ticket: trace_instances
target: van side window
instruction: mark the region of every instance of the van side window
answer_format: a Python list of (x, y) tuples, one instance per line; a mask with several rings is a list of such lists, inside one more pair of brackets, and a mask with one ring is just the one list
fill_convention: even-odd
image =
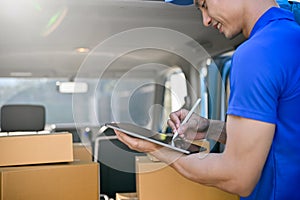
[(169, 118), (169, 114), (172, 112), (177, 110), (183, 107), (187, 102), (187, 95), (188, 97), (187, 90), (187, 81), (184, 73), (179, 69), (179, 67), (177, 71), (172, 73), (166, 77), (164, 99), (164, 105), (163, 120), (162, 130), (166, 130), (167, 128), (167, 119)]

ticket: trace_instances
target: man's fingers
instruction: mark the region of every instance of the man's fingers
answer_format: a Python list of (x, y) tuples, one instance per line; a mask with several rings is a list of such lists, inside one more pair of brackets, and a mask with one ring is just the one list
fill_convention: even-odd
[(168, 123), (170, 127), (174, 130), (176, 130), (180, 127), (181, 121), (182, 120), (185, 118), (186, 114), (188, 111), (184, 109), (180, 109), (182, 110), (179, 110), (175, 112), (172, 112), (169, 116), (170, 118), (171, 119), (167, 121), (170, 123)]
[(131, 137), (124, 133), (119, 131), (115, 130), (115, 132), (119, 140), (125, 144), (131, 149), (136, 150), (138, 150), (138, 139)]
[(159, 148), (160, 148), (160, 146), (153, 143), (145, 140), (132, 137), (122, 132), (115, 130), (115, 132), (119, 140), (128, 146), (130, 149), (135, 150), (141, 152), (146, 152), (146, 153), (154, 151)]
[(169, 127), (173, 130), (176, 130), (176, 126), (174, 122), (170, 119), (168, 119), (167, 123)]

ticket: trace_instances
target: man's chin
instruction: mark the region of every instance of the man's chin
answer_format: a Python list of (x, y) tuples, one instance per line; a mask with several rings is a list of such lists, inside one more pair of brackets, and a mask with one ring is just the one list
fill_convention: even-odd
[(225, 33), (222, 34), (227, 38), (227, 39), (232, 40), (236, 38), (242, 34), (242, 32), (238, 32), (240, 33), (230, 35)]

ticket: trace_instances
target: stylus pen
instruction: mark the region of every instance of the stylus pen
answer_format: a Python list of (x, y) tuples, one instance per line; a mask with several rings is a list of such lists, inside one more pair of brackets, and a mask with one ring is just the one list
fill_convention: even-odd
[[(181, 126), (186, 123), (187, 123), (187, 122), (190, 118), (194, 112), (201, 100), (201, 98), (197, 99), (197, 100), (191, 109), (188, 113), (184, 120), (181, 122), (180, 126)], [(178, 135), (177, 129), (174, 133), (174, 134), (172, 138), (172, 145), (174, 140)]]

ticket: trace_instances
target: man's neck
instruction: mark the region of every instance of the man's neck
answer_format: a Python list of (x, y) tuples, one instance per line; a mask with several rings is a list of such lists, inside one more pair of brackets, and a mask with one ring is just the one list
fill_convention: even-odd
[(278, 6), (275, 2), (267, 0), (261, 0), (259, 1), (258, 1), (254, 4), (249, 3), (248, 7), (245, 10), (245, 22), (243, 30), (243, 35), (247, 38), (249, 37), (251, 32), (254, 27), (254, 26), (261, 16), (268, 10), (272, 7), (278, 7)]

